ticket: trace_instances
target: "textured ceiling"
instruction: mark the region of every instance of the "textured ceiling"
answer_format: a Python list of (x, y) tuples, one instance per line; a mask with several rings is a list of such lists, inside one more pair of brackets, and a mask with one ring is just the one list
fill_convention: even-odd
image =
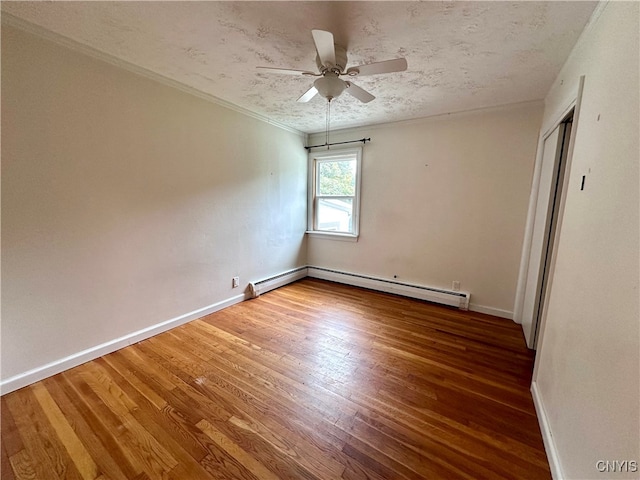
[(317, 71), (311, 29), (330, 30), (337, 44), (347, 47), (349, 66), (406, 56), (409, 68), (405, 72), (355, 78), (354, 83), (378, 97), (367, 105), (344, 93), (332, 103), (331, 128), (388, 122), (544, 98), (550, 86), (598, 2), (376, 2), (363, 1), (351, 2), (156, 2), (53, 2), (2, 2), (2, 11), (108, 54), (304, 132), (322, 131), (325, 126), (325, 100), (319, 95), (305, 105), (295, 100), (310, 87), (314, 79), (261, 73), (254, 67), (267, 66)]

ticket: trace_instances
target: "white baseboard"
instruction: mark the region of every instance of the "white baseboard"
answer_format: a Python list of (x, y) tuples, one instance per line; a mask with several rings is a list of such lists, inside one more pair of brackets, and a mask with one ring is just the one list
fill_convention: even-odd
[(550, 466), (551, 473), (554, 480), (561, 480), (565, 478), (560, 463), (557, 450), (550, 427), (543, 401), (535, 381), (533, 381), (531, 385), (531, 392), (536, 411), (547, 456)]
[(470, 303), (469, 306), (469, 310), (476, 312), (481, 313), (487, 314), (503, 318), (513, 320), (514, 314), (512, 311), (491, 307)]
[(14, 376), (0, 382), (0, 395), (3, 395), (92, 360), (151, 337), (188, 322), (215, 312), (245, 300), (249, 297), (245, 293), (236, 296), (162, 322), (68, 356)]
[(440, 289), (404, 283), (366, 276), (347, 272), (343, 272), (319, 267), (308, 266), (308, 276), (314, 278), (322, 279), (383, 292), (410, 297), (459, 308), (463, 310), (467, 310), (469, 306), (470, 293), (466, 292), (456, 292)]
[[(309, 276), (316, 278), (434, 302), (506, 318), (513, 318), (513, 312), (469, 303), (470, 297), (469, 292), (452, 292), (440, 289), (408, 284), (311, 266), (297, 268), (251, 284), (258, 295)], [(110, 353), (196, 319), (223, 309), (253, 297), (248, 292), (179, 316), (79, 352), (0, 381), (0, 396), (8, 393), (102, 356)]]

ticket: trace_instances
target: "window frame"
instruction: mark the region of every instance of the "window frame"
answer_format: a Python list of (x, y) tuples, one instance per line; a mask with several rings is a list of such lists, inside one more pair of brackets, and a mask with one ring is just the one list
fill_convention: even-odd
[[(362, 155), (362, 147), (355, 148), (347, 148), (314, 152), (310, 152), (308, 156), (308, 215), (307, 234), (324, 238), (329, 238), (339, 240), (357, 241), (359, 234), (360, 204), (361, 185)], [(352, 232), (343, 232), (323, 230), (317, 229), (317, 222), (318, 204), (319, 198), (326, 198), (326, 196), (320, 196), (317, 191), (319, 183), (319, 179), (318, 175), (320, 163), (335, 161), (351, 161), (356, 160), (355, 191), (354, 196), (337, 196), (337, 198), (353, 198), (352, 217)]]

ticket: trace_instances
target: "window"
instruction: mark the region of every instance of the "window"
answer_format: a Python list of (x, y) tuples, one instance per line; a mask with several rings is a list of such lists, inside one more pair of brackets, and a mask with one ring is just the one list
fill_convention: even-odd
[(341, 238), (356, 239), (358, 235), (359, 201), (361, 158), (361, 148), (316, 153), (312, 151), (309, 156), (309, 192), (308, 233), (319, 234)]

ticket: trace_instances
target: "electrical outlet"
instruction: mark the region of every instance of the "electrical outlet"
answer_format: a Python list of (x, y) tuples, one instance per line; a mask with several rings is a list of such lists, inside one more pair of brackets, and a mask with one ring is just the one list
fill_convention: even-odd
[(452, 290), (455, 291), (460, 291), (460, 281), (453, 281), (452, 284)]
[(235, 288), (239, 287), (239, 276), (238, 278), (237, 276), (232, 278), (232, 287)]

